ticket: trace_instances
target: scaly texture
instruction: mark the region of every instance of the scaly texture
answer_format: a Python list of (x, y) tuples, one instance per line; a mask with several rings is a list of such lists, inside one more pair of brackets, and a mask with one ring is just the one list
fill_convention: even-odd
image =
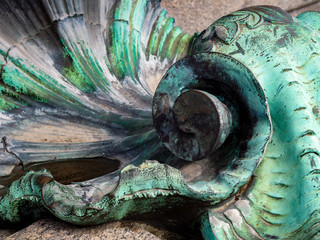
[[(18, 222), (31, 215), (28, 210), (38, 208), (34, 218), (40, 217), (45, 208), (61, 219), (81, 226), (123, 219), (155, 220), (168, 226), (184, 228), (199, 219), (204, 239), (308, 239), (319, 236), (319, 114), (320, 13), (308, 12), (294, 18), (279, 8), (259, 6), (241, 10), (218, 20), (206, 30), (192, 37), (181, 32), (156, 0), (82, 1), (43, 1), (37, 4), (27, 1), (1, 1), (0, 10), (1, 23), (0, 40), (1, 82), (0, 86), (1, 130), (2, 137), (1, 171), (2, 180), (13, 175), (19, 166), (23, 168), (42, 161), (99, 157), (117, 159), (122, 163), (116, 171), (91, 180), (64, 185), (56, 181), (48, 171), (29, 172), (13, 183), (0, 202), (1, 224)], [(177, 99), (191, 91), (198, 91), (209, 97), (214, 96), (230, 110), (230, 129), (217, 150), (212, 152), (198, 145), (197, 133), (190, 134), (200, 121), (202, 130), (206, 125), (198, 115), (175, 115)], [(186, 162), (174, 156), (164, 146), (176, 152), (180, 156), (190, 160), (192, 154), (206, 157), (195, 162)], [(39, 132), (36, 128), (47, 131), (40, 137), (48, 141), (39, 141)], [(212, 137), (213, 131), (205, 131), (201, 137)], [(273, 135), (269, 144), (271, 132), (272, 119)], [(156, 135), (153, 124), (161, 138)], [(60, 139), (52, 138), (57, 133)]]
[(199, 47), (203, 46), (201, 41), (206, 41), (207, 47), (211, 46), (213, 51), (222, 52), (232, 56), (247, 66), (257, 78), (267, 97), (273, 124), (273, 135), (264, 157), (255, 174), (250, 188), (241, 195), (241, 199), (228, 206), (222, 211), (213, 209), (202, 219), (204, 235), (209, 239), (309, 239), (316, 236), (319, 231), (319, 198), (318, 194), (319, 184), (319, 106), (319, 86), (320, 82), (319, 73), (319, 55), (320, 44), (319, 23), (320, 17), (319, 13), (305, 13), (295, 19), (279, 9), (261, 6), (247, 9), (233, 13), (217, 21), (204, 32), (196, 41)]

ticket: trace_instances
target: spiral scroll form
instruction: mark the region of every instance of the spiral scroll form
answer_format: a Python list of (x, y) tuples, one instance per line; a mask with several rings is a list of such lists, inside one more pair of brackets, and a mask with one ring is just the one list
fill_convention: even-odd
[(221, 146), (229, 135), (232, 125), (232, 116), (228, 107), (212, 94), (199, 90), (190, 90), (185, 92), (184, 92), (176, 99), (172, 109), (171, 115), (172, 121), (170, 123), (174, 125), (174, 129), (171, 133), (171, 136), (165, 144), (174, 154), (180, 158), (193, 161), (196, 160), (200, 160), (206, 157)]
[(159, 84), (153, 100), (153, 115), (154, 125), (161, 140), (166, 147), (179, 158), (190, 161), (211, 161), (210, 167), (205, 171), (212, 176), (190, 185), (197, 191), (201, 191), (209, 186), (212, 191), (218, 193), (222, 181), (228, 182), (224, 188), (225, 193), (233, 191), (247, 182), (263, 156), (264, 151), (272, 132), (268, 105), (263, 90), (253, 75), (246, 67), (236, 60), (226, 55), (218, 53), (200, 53), (183, 59), (174, 64), (168, 71)]

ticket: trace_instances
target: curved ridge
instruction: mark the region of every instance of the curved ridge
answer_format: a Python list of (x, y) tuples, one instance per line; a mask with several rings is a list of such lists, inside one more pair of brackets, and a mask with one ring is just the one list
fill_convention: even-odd
[[(8, 149), (22, 161), (20, 162), (6, 154), (0, 156), (1, 174), (8, 177), (20, 163), (23, 168), (31, 164), (54, 159), (58, 160), (97, 157), (118, 158), (122, 163), (121, 168), (131, 163), (137, 164), (154, 157), (161, 161), (168, 156), (153, 129), (151, 106), (153, 91), (170, 64), (189, 53), (193, 37), (187, 34), (183, 34), (179, 28), (174, 27), (173, 19), (165, 14), (165, 19), (159, 20), (158, 16), (166, 11), (160, 7), (160, 0), (111, 1), (53, 0), (44, 0), (40, 2), (17, 0), (13, 1), (5, 0), (0, 2), (0, 68), (0, 126), (1, 138), (5, 136), (9, 142)], [(147, 51), (150, 36), (157, 36), (164, 44), (171, 36), (173, 40), (168, 48), (163, 46), (153, 53)], [(163, 37), (159, 36), (155, 25), (170, 18), (172, 26)], [(114, 175), (105, 178), (113, 182)], [(153, 146), (148, 150), (143, 150), (147, 146)], [(61, 129), (73, 129), (68, 132)], [(173, 36), (180, 36), (177, 41)], [(165, 57), (160, 55), (166, 52)]]
[[(320, 36), (319, 31), (303, 24), (296, 19), (283, 25), (263, 24), (256, 29), (242, 28), (231, 44), (219, 45), (217, 37), (212, 37), (214, 51), (227, 53), (246, 65), (254, 74), (263, 88), (268, 100), (273, 126), (273, 135), (267, 149), (264, 157), (256, 171), (250, 186), (232, 205), (217, 213), (213, 210), (227, 225), (227, 231), (238, 234), (241, 239), (297, 239), (302, 238), (309, 239), (315, 236), (318, 222), (316, 213), (320, 206), (318, 192), (319, 184), (318, 180), (320, 136), (319, 127), (319, 113), (318, 109), (320, 93), (319, 94), (320, 74), (319, 62)], [(237, 217), (231, 218), (225, 215), (230, 210), (237, 209), (238, 213), (234, 213)], [(220, 234), (223, 240), (223, 235), (218, 228), (212, 227), (213, 234)], [(249, 228), (241, 224), (246, 223), (250, 225), (258, 235), (257, 237)], [(234, 21), (231, 17), (223, 20), (228, 24)], [(237, 235), (229, 235), (226, 239), (233, 239)], [(240, 46), (243, 51), (238, 51)], [(256, 41), (257, 37), (262, 41)]]

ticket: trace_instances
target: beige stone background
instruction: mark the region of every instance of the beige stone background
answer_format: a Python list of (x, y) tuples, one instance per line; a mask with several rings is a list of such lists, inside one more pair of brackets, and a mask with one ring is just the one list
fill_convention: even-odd
[(320, 0), (162, 0), (162, 6), (167, 9), (170, 15), (174, 17), (176, 21), (176, 25), (181, 27), (185, 31), (189, 33), (200, 32), (206, 28), (219, 18), (229, 13), (249, 6), (258, 5), (272, 5), (277, 6), (285, 10), (295, 16), (302, 12), (311, 10), (315, 11), (320, 10)]
[[(12, 240), (16, 239), (27, 240), (36, 240), (40, 239), (47, 240), (51, 239), (56, 240), (64, 239), (69, 240), (87, 239), (89, 240), (93, 239), (97, 240), (101, 239), (116, 240), (124, 239), (126, 240), (135, 239), (140, 240), (144, 239), (149, 240), (165, 240), (186, 239), (191, 240), (190, 236), (183, 236), (146, 224), (134, 222), (119, 222), (106, 224), (99, 226), (82, 228), (58, 221), (54, 219), (43, 219), (23, 229), (0, 229), (0, 239), (5, 239)], [(311, 10), (320, 11), (320, 0), (266, 0), (262, 1), (258, 0), (231, 0), (233, 1), (223, 0), (163, 0), (162, 6), (166, 8), (171, 16), (176, 19), (176, 25), (181, 27), (184, 31), (190, 33), (199, 32), (203, 30), (216, 20), (222, 16), (239, 9), (254, 5), (274, 5), (282, 8), (295, 16), (302, 12)]]

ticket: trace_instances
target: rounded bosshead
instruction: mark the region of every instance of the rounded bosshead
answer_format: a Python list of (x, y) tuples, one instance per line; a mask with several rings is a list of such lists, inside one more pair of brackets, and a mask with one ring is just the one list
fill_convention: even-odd
[[(209, 162), (206, 171), (209, 177), (204, 177), (188, 183), (196, 191), (204, 191), (224, 195), (235, 191), (249, 180), (254, 170), (262, 158), (267, 144), (271, 136), (272, 130), (269, 109), (263, 90), (254, 76), (243, 64), (231, 57), (220, 53), (201, 53), (181, 59), (171, 67), (158, 85), (153, 102), (153, 117), (154, 125), (161, 140), (166, 147), (179, 158), (190, 161)], [(223, 191), (220, 185), (225, 184)]]
[[(183, 159), (188, 160), (200, 160), (204, 158), (223, 144), (230, 132), (232, 117), (228, 107), (224, 104), (216, 97), (203, 91), (197, 90), (191, 90), (181, 94), (176, 100), (172, 109), (173, 113), (174, 122), (179, 130), (176, 133), (177, 135), (169, 139), (168, 147), (174, 154)], [(180, 140), (178, 144), (175, 143), (176, 138)]]

